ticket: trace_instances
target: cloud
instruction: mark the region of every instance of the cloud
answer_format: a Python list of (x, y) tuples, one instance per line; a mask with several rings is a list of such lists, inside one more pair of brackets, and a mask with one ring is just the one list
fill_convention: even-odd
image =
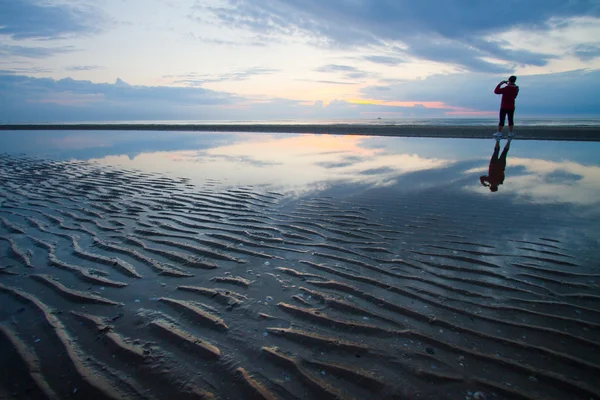
[(0, 75), (15, 74), (21, 75), (26, 74), (27, 74), (49, 73), (53, 71), (51, 69), (34, 67), (15, 67), (8, 70), (0, 70)]
[(568, 171), (561, 170), (557, 170), (547, 174), (543, 179), (544, 182), (550, 184), (558, 184), (571, 185), (583, 179), (583, 175), (573, 173)]
[(324, 168), (329, 169), (342, 168), (346, 168), (354, 165), (364, 161), (368, 159), (368, 157), (362, 156), (357, 156), (349, 155), (345, 152), (329, 152), (325, 154), (334, 154), (332, 155), (340, 154), (340, 158), (335, 161), (322, 161), (315, 164)]
[(153, 86), (131, 86), (119, 79), (113, 84), (93, 82), (68, 78), (57, 80), (46, 78), (36, 78), (11, 74), (0, 74), (0, 120), (16, 122), (64, 121), (140, 120), (202, 118), (209, 119), (214, 106), (229, 106), (240, 100), (237, 96), (223, 92), (217, 92), (201, 88), (192, 88)]
[(600, 196), (600, 169), (596, 164), (584, 165), (577, 162), (567, 161), (563, 158), (559, 161), (549, 161), (545, 159), (523, 158), (516, 157), (509, 160), (509, 165), (507, 175), (509, 176), (505, 182), (506, 188), (513, 192), (521, 199), (530, 204), (533, 198), (536, 204), (553, 203), (569, 203), (581, 205), (592, 205), (597, 206)]
[(312, 82), (325, 84), (332, 85), (354, 85), (357, 83), (355, 82), (346, 82), (340, 81), (324, 80), (320, 80), (302, 79), (296, 79), (296, 81)]
[(35, 39), (50, 39), (50, 40), (87, 34), (97, 31), (98, 26), (101, 20), (99, 11), (94, 8), (73, 7), (66, 4), (54, 4), (30, 0), (1, 0), (0, 5), (0, 36), (7, 36), (14, 40)]
[(513, 69), (506, 65), (502, 65), (486, 61), (481, 58), (488, 54), (463, 42), (446, 39), (431, 41), (420, 41), (411, 46), (411, 51), (413, 56), (431, 61), (452, 64), (460, 66), (469, 71), (475, 72), (504, 73), (511, 71)]
[[(14, 71), (0, 72), (0, 121), (4, 123), (25, 122), (58, 122), (170, 120), (243, 120), (250, 121), (274, 119), (353, 119), (385, 117), (397, 118), (402, 117), (428, 118), (445, 117), (457, 111), (494, 111), (498, 109), (499, 97), (493, 94), (494, 84), (486, 74), (459, 74), (447, 76), (436, 75), (417, 81), (407, 81), (385, 86), (368, 87), (362, 90), (362, 96), (374, 100), (362, 102), (335, 100), (326, 105), (321, 102), (311, 104), (298, 100), (279, 98), (252, 99), (199, 87), (133, 86), (119, 79), (112, 83), (96, 83), (68, 78), (58, 80), (17, 75)], [(542, 116), (597, 115), (600, 106), (597, 94), (600, 90), (600, 71), (574, 71), (567, 73), (518, 77), (521, 92), (517, 101), (517, 119), (523, 116)]]
[(356, 67), (345, 65), (330, 64), (316, 69), (316, 71), (321, 72), (353, 72), (358, 71)]
[(250, 165), (256, 167), (266, 167), (279, 166), (284, 164), (282, 162), (270, 161), (262, 160), (256, 157), (248, 155), (234, 155), (216, 154), (212, 154), (210, 150), (199, 151), (195, 153), (196, 161), (206, 162), (223, 161), (232, 163), (236, 163), (238, 165), (245, 164)]
[[(520, 87), (520, 93), (517, 99), (517, 115), (537, 115), (554, 116), (577, 115), (597, 115), (600, 108), (600, 71), (577, 70), (562, 73), (534, 75), (518, 77), (517, 83)], [(497, 82), (484, 74), (452, 74), (450, 75), (433, 75), (421, 80), (407, 81), (389, 85), (371, 86), (361, 90), (362, 97), (385, 101), (415, 101), (424, 102), (439, 101), (454, 106), (479, 111), (496, 111), (499, 106), (499, 97), (492, 93)]]
[(549, 60), (559, 58), (554, 54), (547, 54), (529, 50), (517, 49), (510, 49), (511, 43), (505, 40), (494, 39), (493, 41), (484, 40), (480, 38), (471, 38), (466, 42), (469, 46), (474, 47), (480, 50), (482, 56), (490, 55), (496, 58), (510, 61), (510, 66), (513, 67), (517, 64), (522, 65), (543, 66), (547, 64)]
[(584, 61), (588, 61), (598, 57), (600, 57), (600, 45), (578, 45), (574, 50), (574, 54), (579, 58)]
[(451, 109), (402, 106), (390, 106), (374, 104), (355, 104), (340, 100), (333, 101), (326, 105), (319, 101), (307, 106), (303, 101), (277, 98), (256, 100), (240, 97), (232, 94), (195, 87), (133, 86), (119, 79), (112, 83), (96, 83), (68, 78), (58, 80), (23, 76), (12, 73), (0, 74), (0, 119), (3, 123), (14, 122), (116, 121), (165, 120), (214, 120), (223, 119), (252, 120), (305, 118), (310, 119), (359, 118), (379, 116), (383, 113), (391, 113), (399, 115), (443, 116), (443, 112)]
[(100, 134), (96, 132), (66, 131), (27, 131), (27, 139), (23, 141), (23, 137), (20, 133), (3, 135), (3, 151), (16, 153), (25, 152), (35, 157), (45, 157), (69, 159), (81, 159), (100, 158), (125, 155), (131, 159), (143, 153), (176, 152), (183, 150), (199, 150), (214, 147), (217, 142), (226, 144), (238, 141), (235, 134), (202, 132), (202, 136), (192, 132), (170, 132), (166, 136), (164, 132), (156, 131), (147, 131), (142, 134), (144, 139), (140, 140), (140, 132), (132, 131), (105, 131)]
[[(474, 2), (466, 0), (421, 0), (417, 2), (409, 0), (305, 0), (301, 2), (294, 0), (267, 0), (259, 2), (248, 0), (226, 0), (224, 6), (204, 8), (204, 11), (212, 13), (213, 17), (226, 26), (274, 36), (303, 36), (312, 39), (314, 44), (326, 43), (333, 46), (378, 48), (388, 52), (392, 49), (397, 57), (410, 57), (454, 64), (470, 71), (491, 72), (506, 72), (515, 65), (545, 65), (552, 55), (530, 50), (515, 50), (493, 40), (473, 39), (484, 37), (493, 37), (512, 28), (524, 26), (541, 31), (553, 29), (547, 22), (553, 17), (566, 18), (581, 16), (600, 16), (600, 4), (596, 1), (533, 0), (517, 2), (511, 5), (501, 0)], [(490, 62), (483, 58), (499, 59), (501, 63)]]
[(72, 46), (50, 47), (36, 47), (2, 44), (0, 47), (0, 55), (7, 57), (13, 56), (27, 58), (31, 58), (35, 59), (40, 58), (45, 58), (60, 54), (70, 53), (77, 50)]
[(217, 74), (201, 74), (193, 72), (176, 75), (166, 75), (162, 78), (172, 79), (172, 84), (186, 84), (192, 86), (200, 86), (205, 83), (223, 82), (240, 81), (247, 80), (255, 76), (274, 74), (280, 70), (276, 69), (259, 67), (252, 67), (247, 69)]
[(373, 168), (360, 171), (360, 174), (365, 175), (379, 175), (388, 173), (392, 173), (396, 171), (396, 169), (388, 166), (384, 166), (386, 167)]
[(375, 75), (369, 72), (363, 71), (355, 67), (347, 65), (329, 64), (315, 69), (315, 71), (325, 73), (337, 73), (341, 74), (348, 79), (361, 79)]
[(386, 65), (391, 66), (396, 66), (407, 61), (400, 57), (390, 56), (373, 55), (371, 56), (365, 56), (363, 57), (364, 59), (373, 63)]
[(102, 69), (104, 68), (102, 66), (92, 65), (79, 65), (75, 66), (72, 66), (65, 68), (67, 71), (88, 71)]
[(260, 36), (261, 35), (256, 35), (252, 37), (238, 37), (237, 40), (227, 40), (220, 38), (215, 38), (204, 36), (199, 35), (190, 32), (185, 36), (192, 40), (214, 45), (221, 47), (238, 47), (242, 46), (259, 47), (266, 47), (269, 43), (268, 39)]

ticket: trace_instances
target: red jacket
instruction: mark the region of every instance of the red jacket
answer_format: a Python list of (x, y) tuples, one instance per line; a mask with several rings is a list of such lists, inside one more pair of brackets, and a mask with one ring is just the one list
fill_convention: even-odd
[(496, 86), (494, 93), (497, 94), (502, 94), (501, 109), (510, 110), (515, 110), (515, 100), (518, 95), (519, 91), (519, 87), (513, 84), (509, 83), (506, 87), (501, 87), (502, 83), (501, 83)]
[(505, 178), (505, 174), (502, 163), (498, 161), (490, 162), (488, 172), (488, 176), (481, 176), (480, 179), (481, 183), (488, 182), (490, 186), (503, 184)]

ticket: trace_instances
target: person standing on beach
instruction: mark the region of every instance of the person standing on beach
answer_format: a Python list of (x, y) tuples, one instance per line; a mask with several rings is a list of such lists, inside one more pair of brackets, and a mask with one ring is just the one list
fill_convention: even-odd
[(499, 185), (504, 183), (505, 177), (506, 160), (512, 138), (509, 136), (506, 144), (499, 158), (500, 144), (500, 137), (497, 136), (493, 154), (490, 160), (488, 172), (488, 176), (480, 176), (480, 183), (484, 186), (489, 187), (491, 192), (497, 192)]
[(494, 93), (502, 95), (499, 117), (498, 131), (493, 136), (497, 138), (502, 136), (502, 132), (505, 122), (506, 117), (508, 116), (509, 132), (508, 137), (512, 138), (514, 135), (513, 129), (514, 125), (515, 100), (519, 92), (519, 87), (515, 84), (517, 77), (515, 76), (510, 76), (508, 81), (502, 81), (495, 87)]

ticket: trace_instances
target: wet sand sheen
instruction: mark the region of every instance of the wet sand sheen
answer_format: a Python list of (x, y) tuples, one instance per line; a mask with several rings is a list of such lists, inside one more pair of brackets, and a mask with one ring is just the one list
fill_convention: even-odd
[[(418, 200), (428, 211), (409, 213), (402, 208), (388, 210), (394, 218), (379, 218), (377, 205), (339, 201), (331, 197), (293, 198), (252, 188), (192, 187), (185, 180), (102, 167), (82, 162), (55, 162), (0, 154), (0, 345), (8, 350), (0, 362), (1, 371), (13, 367), (19, 376), (0, 375), (0, 388), (18, 397), (30, 392), (46, 398), (70, 398), (76, 394), (96, 398), (216, 398), (299, 399), (304, 398), (363, 399), (464, 398), (466, 393), (485, 393), (488, 398), (513, 399), (563, 398), (584, 399), (600, 397), (596, 378), (600, 372), (600, 305), (596, 283), (600, 273), (561, 240), (545, 235), (534, 239), (513, 238), (511, 253), (485, 233), (487, 226), (472, 223), (472, 232), (459, 232), (455, 220), (469, 214), (452, 209), (453, 222), (448, 222), (444, 200), (429, 195)], [(61, 380), (55, 371), (57, 364), (69, 378)]]
[[(491, 134), (497, 128), (492, 124), (488, 126), (477, 126), (467, 125), (463, 126), (443, 125), (438, 126), (430, 125), (423, 126), (417, 125), (396, 125), (326, 124), (310, 124), (303, 125), (279, 124), (19, 124), (17, 125), (0, 125), (0, 130), (16, 131), (23, 130), (66, 130), (89, 131), (186, 131), (209, 132), (244, 132), (267, 133), (299, 133), (352, 135), (439, 138), (482, 138), (489, 139)], [(517, 124), (519, 140), (557, 140), (600, 141), (600, 126), (554, 126), (550, 125), (522, 126)]]

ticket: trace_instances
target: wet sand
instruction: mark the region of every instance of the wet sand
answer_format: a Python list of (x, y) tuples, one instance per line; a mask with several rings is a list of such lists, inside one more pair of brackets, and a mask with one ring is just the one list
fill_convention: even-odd
[[(85, 162), (60, 162), (0, 155), (0, 394), (9, 398), (254, 399), (587, 399), (600, 397), (597, 377), (600, 372), (600, 304), (597, 285), (600, 273), (589, 258), (593, 250), (563, 240), (555, 226), (546, 226), (534, 211), (479, 214), (501, 203), (446, 196), (437, 189), (403, 197), (366, 194), (349, 201), (326, 195), (296, 198), (254, 187), (226, 188), (209, 179), (199, 188), (182, 179), (170, 179), (157, 174), (103, 167)], [(502, 235), (490, 226), (505, 226), (515, 230)], [(521, 227), (532, 233), (527, 238), (516, 234)]]
[[(496, 130), (496, 126), (424, 126), (406, 125), (402, 126), (390, 125), (358, 125), (352, 124), (320, 125), (252, 124), (205, 124), (191, 125), (163, 124), (28, 124), (21, 125), (0, 125), (0, 130), (107, 130), (130, 131), (191, 131), (214, 132), (249, 132), (272, 133), (302, 133), (381, 136), (454, 138), (480, 138), (489, 139)], [(600, 127), (580, 126), (517, 126), (515, 130), (520, 140), (565, 140), (588, 141), (600, 141)]]

